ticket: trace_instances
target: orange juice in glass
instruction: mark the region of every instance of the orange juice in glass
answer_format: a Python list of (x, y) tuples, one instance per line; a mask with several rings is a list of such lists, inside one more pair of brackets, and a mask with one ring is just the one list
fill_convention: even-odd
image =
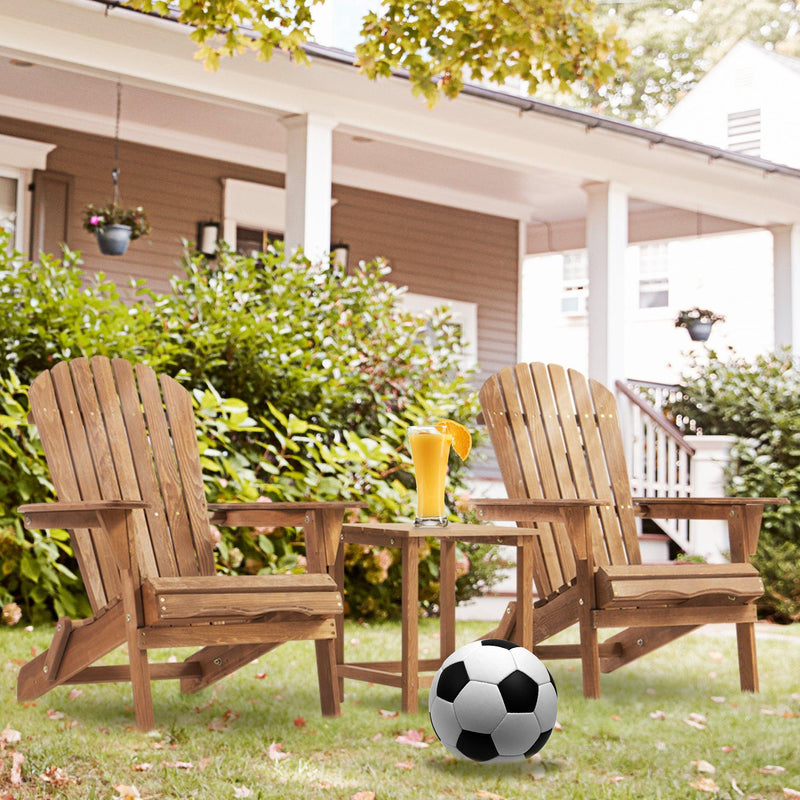
[(418, 527), (428, 526), (435, 527), (444, 527), (448, 524), (446, 515), (444, 495), (449, 453), (453, 438), (450, 434), (445, 433), (433, 426), (412, 426), (408, 430), (410, 448), (413, 462), (417, 488), (417, 512), (414, 525)]

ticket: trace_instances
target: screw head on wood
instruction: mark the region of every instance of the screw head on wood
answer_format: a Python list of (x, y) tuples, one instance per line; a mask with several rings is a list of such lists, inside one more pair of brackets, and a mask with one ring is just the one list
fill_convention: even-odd
[(644, 643), (643, 639), (639, 638), (636, 642), (637, 646), (642, 647), (643, 647)]
[(43, 668), (43, 673), (46, 674), (49, 672), (49, 667), (46, 665), (44, 665)]
[(222, 663), (222, 659), (220, 658), (215, 658), (214, 660), (214, 664), (218, 666), (220, 666)]

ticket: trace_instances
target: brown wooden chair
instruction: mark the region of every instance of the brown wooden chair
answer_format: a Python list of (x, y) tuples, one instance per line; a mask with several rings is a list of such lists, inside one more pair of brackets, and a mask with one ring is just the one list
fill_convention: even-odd
[[(341, 624), (343, 606), (333, 578), (326, 573), (338, 541), (345, 507), (359, 504), (331, 503), (262, 503), (213, 505), (213, 521), (225, 525), (300, 524), (305, 528), (309, 573), (300, 575), (217, 576), (190, 394), (169, 376), (158, 377), (150, 367), (97, 357), (64, 362), (36, 377), (29, 390), (31, 417), (38, 429), (59, 502), (21, 506), (27, 528), (68, 528), (94, 616), (78, 621), (60, 618), (50, 648), (23, 666), (18, 679), (18, 700), (30, 700), (61, 684), (131, 681), (137, 726), (144, 731), (155, 726), (150, 680), (179, 679), (182, 693), (196, 692), (288, 640), (315, 640), (322, 714), (340, 714), (335, 665), (336, 626)], [(148, 649), (200, 646), (182, 663), (148, 663)], [(93, 665), (124, 642), (128, 644), (129, 666)]]
[[(753, 601), (764, 592), (759, 573), (748, 561), (756, 549), (764, 503), (787, 502), (786, 498), (631, 498), (615, 396), (601, 384), (560, 366), (535, 363), (508, 367), (486, 381), (480, 392), (482, 410), (509, 499), (476, 501), (483, 519), (509, 519), (528, 527), (536, 523), (535, 513), (526, 513), (525, 499), (594, 498), (606, 501), (604, 506), (584, 509), (582, 524), (538, 523), (544, 534), (534, 541), (532, 572), (539, 598), (533, 609), (534, 652), (541, 658), (581, 658), (584, 696), (600, 697), (600, 671), (609, 672), (708, 622), (736, 622), (741, 690), (758, 691), (754, 624), (757, 612)], [(728, 520), (731, 564), (642, 564), (636, 528), (636, 517)], [(580, 634), (580, 645), (544, 645), (540, 643), (577, 622)], [(512, 638), (516, 617), (512, 605), (491, 637)], [(597, 631), (602, 627), (624, 629), (599, 644)]]

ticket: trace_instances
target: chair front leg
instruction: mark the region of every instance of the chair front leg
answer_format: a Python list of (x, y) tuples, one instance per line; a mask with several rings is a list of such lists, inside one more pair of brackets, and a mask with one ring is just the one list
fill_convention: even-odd
[(130, 675), (137, 728), (142, 731), (152, 730), (155, 725), (147, 650), (140, 647), (138, 635), (139, 617), (132, 575), (128, 569), (121, 569), (120, 574), (121, 591), (125, 616), (125, 623), (129, 653)]

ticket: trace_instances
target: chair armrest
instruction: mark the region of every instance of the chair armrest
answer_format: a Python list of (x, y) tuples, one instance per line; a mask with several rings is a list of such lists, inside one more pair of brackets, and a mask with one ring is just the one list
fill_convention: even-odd
[(592, 557), (591, 530), (588, 513), (592, 508), (608, 506), (609, 502), (598, 499), (558, 499), (506, 498), (502, 499), (480, 498), (471, 501), (481, 519), (509, 520), (528, 525), (532, 523), (564, 523), (574, 556), (577, 560), (588, 563), (587, 571), (591, 573)]
[(108, 501), (59, 502), (28, 504), (19, 507), (18, 512), (23, 515), (25, 527), (31, 529), (62, 528), (66, 529), (83, 528), (103, 528), (101, 517), (104, 514), (119, 512), (126, 513), (133, 510), (149, 508), (149, 502), (138, 500), (106, 500)]
[(102, 531), (108, 537), (109, 545), (120, 570), (128, 570), (136, 567), (135, 537), (128, 535), (128, 518), (133, 511), (149, 508), (150, 503), (139, 500), (100, 500), (102, 501), (40, 503), (20, 506), (18, 510), (23, 516), (25, 527), (31, 529), (49, 529), (56, 528), (75, 529), (90, 528)]
[(367, 508), (367, 503), (355, 501), (307, 501), (273, 502), (251, 502), (212, 503), (208, 505), (211, 523), (228, 527), (258, 527), (266, 525), (282, 525), (301, 526), (309, 521), (308, 515), (319, 512), (335, 512), (343, 515), (347, 509)]
[(742, 497), (711, 497), (707, 498), (693, 497), (633, 497), (634, 515), (645, 518), (694, 519), (728, 519), (735, 509), (750, 506), (762, 507), (771, 504), (777, 505), (789, 503), (788, 498)]
[(596, 499), (543, 499), (521, 498), (477, 498), (469, 502), (478, 509), (478, 515), (481, 519), (508, 520), (523, 522), (562, 522), (566, 520), (566, 515), (571, 512), (582, 511), (589, 508), (610, 505), (607, 501)]

